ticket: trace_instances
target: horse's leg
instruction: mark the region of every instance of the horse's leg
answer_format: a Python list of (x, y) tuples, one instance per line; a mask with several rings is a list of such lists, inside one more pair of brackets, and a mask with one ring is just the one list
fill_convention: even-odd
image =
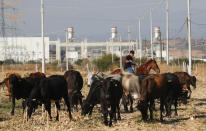
[(149, 107), (150, 115), (150, 120), (153, 120), (153, 111), (154, 107), (153, 109), (154, 101), (154, 99), (152, 99), (151, 98)]

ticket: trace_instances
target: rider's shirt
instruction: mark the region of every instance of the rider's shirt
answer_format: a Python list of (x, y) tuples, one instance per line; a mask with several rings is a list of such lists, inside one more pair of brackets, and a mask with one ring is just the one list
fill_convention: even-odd
[[(132, 67), (132, 62), (128, 62), (127, 64), (125, 61), (125, 68), (124, 66), (125, 69), (129, 67)], [(130, 60), (133, 61), (133, 58), (129, 55), (127, 55), (126, 58), (126, 60)]]

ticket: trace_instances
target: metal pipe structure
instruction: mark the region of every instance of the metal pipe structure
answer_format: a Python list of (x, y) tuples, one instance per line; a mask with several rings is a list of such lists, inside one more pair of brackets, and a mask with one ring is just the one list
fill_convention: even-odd
[(43, 45), (42, 50), (42, 73), (45, 73), (45, 50), (44, 35), (44, 0), (41, 0), (41, 26), (42, 40), (42, 47)]
[(188, 44), (189, 52), (188, 50), (189, 54), (189, 63), (188, 72), (191, 76), (192, 70), (192, 61), (191, 46), (191, 26), (190, 11), (190, 0), (188, 0), (188, 22), (187, 20), (188, 24)]

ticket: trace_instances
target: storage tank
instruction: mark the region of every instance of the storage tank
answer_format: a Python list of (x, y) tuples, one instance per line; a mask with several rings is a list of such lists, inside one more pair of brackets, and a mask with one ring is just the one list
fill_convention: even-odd
[(111, 30), (111, 39), (112, 41), (116, 41), (117, 39), (117, 27), (112, 27)]
[(154, 39), (159, 39), (160, 37), (160, 27), (156, 26), (154, 28)]
[(73, 27), (68, 27), (68, 38), (69, 42), (73, 42), (74, 34)]

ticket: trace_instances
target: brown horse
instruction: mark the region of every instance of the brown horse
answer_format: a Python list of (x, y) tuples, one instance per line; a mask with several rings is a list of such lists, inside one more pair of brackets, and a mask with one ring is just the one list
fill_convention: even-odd
[[(150, 70), (153, 69), (156, 73), (160, 73), (160, 70), (155, 60), (152, 59), (147, 62), (143, 64), (139, 67), (136, 67), (136, 73), (135, 71), (136, 76), (138, 74), (149, 74)], [(111, 74), (120, 74), (121, 73), (121, 69), (119, 68), (110, 73)]]
[(160, 70), (155, 60), (152, 59), (150, 60), (146, 63), (141, 65), (141, 66), (136, 68), (136, 70), (135, 74), (149, 74), (149, 73), (152, 68), (156, 73), (160, 73)]

